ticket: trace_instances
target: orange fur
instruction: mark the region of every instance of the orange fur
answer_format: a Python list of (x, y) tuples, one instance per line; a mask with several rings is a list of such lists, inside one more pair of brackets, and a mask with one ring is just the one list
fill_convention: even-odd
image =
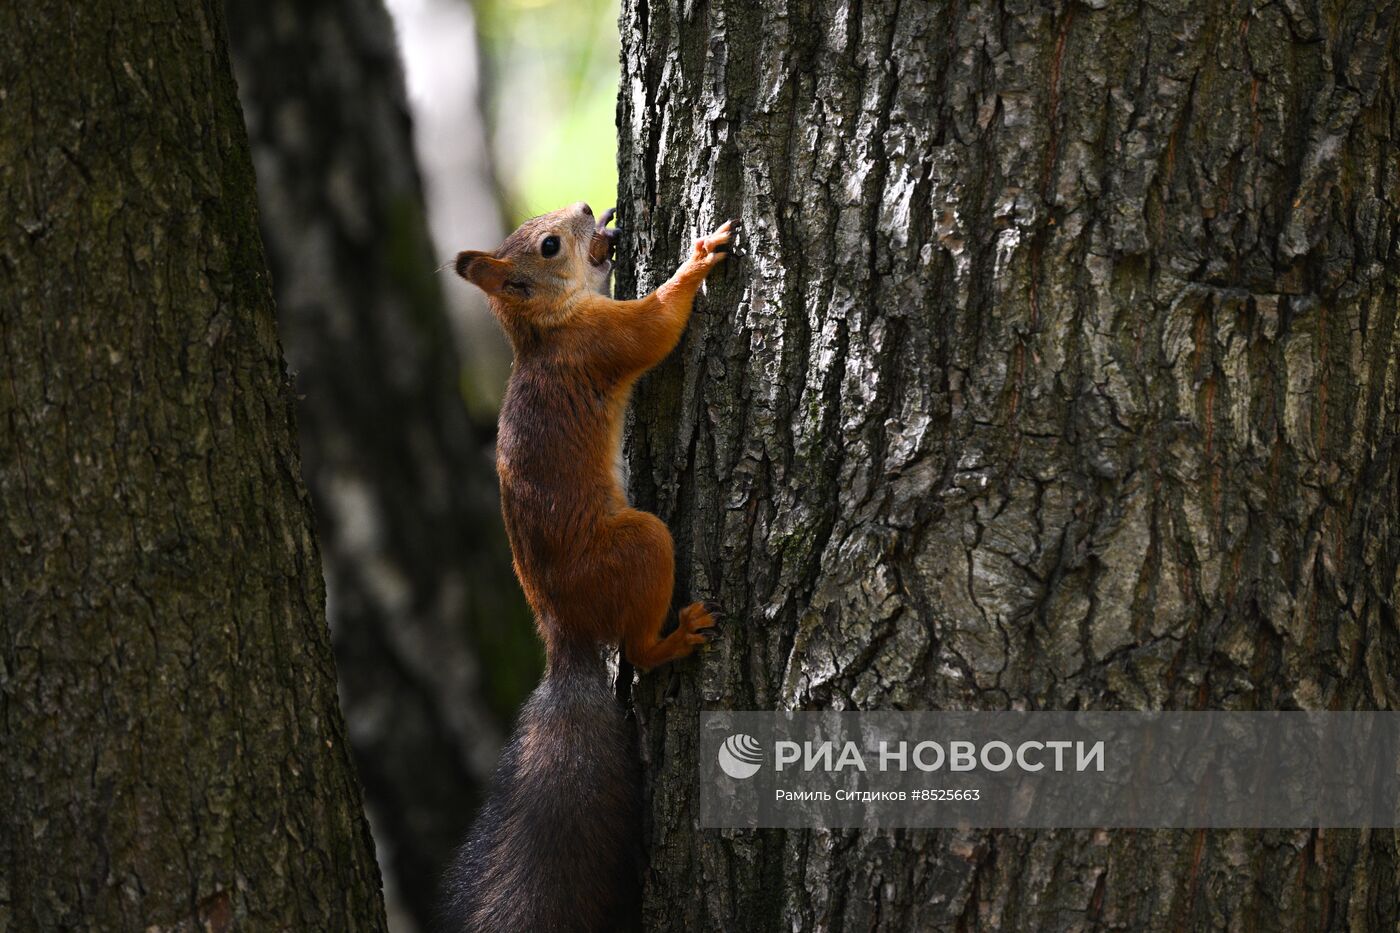
[(670, 606), (674, 576), (673, 539), (660, 519), (630, 507), (616, 473), (623, 417), (634, 380), (666, 357), (678, 342), (689, 319), (695, 294), (707, 275), (727, 255), (718, 249), (730, 241), (730, 223), (695, 243), (690, 257), (666, 283), (644, 298), (618, 302), (607, 295), (609, 230), (595, 222), (587, 205), (579, 204), (526, 222), (493, 254), (466, 252), (458, 255), (457, 272), (484, 290), (513, 345), (515, 361), (501, 415), (497, 450), (502, 506), (517, 573), (551, 657), (564, 639), (620, 645), (627, 660), (645, 670), (688, 655), (705, 640), (716, 620), (701, 602), (682, 609), (677, 629), (663, 638), (660, 633)]

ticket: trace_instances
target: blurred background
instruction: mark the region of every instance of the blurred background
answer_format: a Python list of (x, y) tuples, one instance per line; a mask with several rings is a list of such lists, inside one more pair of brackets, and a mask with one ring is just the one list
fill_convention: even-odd
[(315, 513), (341, 701), (381, 868), (390, 923), (395, 933), (419, 933), (432, 927), (442, 873), (478, 807), (517, 708), (537, 681), (543, 654), (513, 574), (500, 517), (494, 469), (495, 418), (511, 363), (509, 350), (479, 294), (442, 267), (462, 248), (491, 249), (524, 218), (585, 198), (598, 210), (613, 206), (616, 186), (615, 108), (620, 70), (616, 0), (238, 0), (227, 4), (230, 43), (257, 174), (260, 219), (288, 369), (295, 385), (303, 471)]
[[(414, 127), (414, 138), (427, 195), (429, 223), (442, 262), (462, 248), (491, 248), (524, 220), (580, 199), (599, 210), (612, 206), (617, 184), (615, 112), (619, 72), (618, 0), (386, 0), (396, 28)], [(451, 287), (451, 302), (467, 354), (470, 401), (492, 411), (498, 405), (510, 354), (476, 291)]]

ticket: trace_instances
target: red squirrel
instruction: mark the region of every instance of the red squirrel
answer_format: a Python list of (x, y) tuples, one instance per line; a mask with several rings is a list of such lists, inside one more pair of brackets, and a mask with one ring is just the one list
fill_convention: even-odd
[(614, 300), (608, 288), (616, 230), (608, 228), (613, 209), (596, 220), (588, 204), (581, 203), (526, 221), (493, 252), (465, 251), (456, 256), (456, 272), (483, 291), (513, 346), (514, 363), (498, 424), (497, 461), (503, 514), (517, 574), (546, 648), (545, 676), (525, 705), (497, 769), (493, 788), (448, 877), (449, 909), (457, 929), (480, 933), (621, 931), (636, 923), (640, 886), (639, 768), (634, 737), (610, 688), (604, 654), (614, 648), (643, 671), (688, 655), (711, 635), (717, 618), (701, 601), (682, 608), (674, 631), (660, 634), (671, 605), (674, 577), (673, 538), (658, 517), (629, 507), (618, 472), (623, 417), (633, 383), (674, 349), (691, 315), (694, 296), (710, 271), (723, 260), (736, 225), (732, 221), (694, 242), (690, 256), (665, 284), (637, 300)]

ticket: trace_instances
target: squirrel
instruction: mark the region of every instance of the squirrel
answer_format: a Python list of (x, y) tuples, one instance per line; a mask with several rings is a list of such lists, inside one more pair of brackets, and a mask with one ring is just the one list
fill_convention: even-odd
[(454, 929), (483, 933), (587, 933), (628, 929), (636, 924), (640, 906), (640, 767), (635, 738), (610, 687), (605, 654), (616, 646), (632, 665), (644, 671), (686, 656), (712, 636), (718, 618), (711, 605), (697, 601), (680, 610), (677, 628), (662, 636), (675, 582), (671, 533), (656, 516), (629, 507), (620, 476), (622, 422), (632, 385), (675, 348), (688, 322), (695, 294), (710, 271), (723, 260), (737, 224), (733, 220), (694, 242), (690, 256), (664, 285), (636, 300), (614, 300), (610, 294), (615, 208), (597, 218), (584, 202), (526, 221), (493, 252), (463, 251), (455, 258), (456, 273), (482, 290), (512, 344), (514, 361), (499, 419), (497, 460), (502, 510), (516, 572), (546, 648), (546, 668), (541, 682), (525, 704), (496, 771), (492, 790), (447, 876), (447, 909)]

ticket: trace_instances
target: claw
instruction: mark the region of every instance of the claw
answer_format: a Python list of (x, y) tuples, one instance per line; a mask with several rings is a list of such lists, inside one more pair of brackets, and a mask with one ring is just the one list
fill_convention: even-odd
[(738, 238), (742, 230), (742, 221), (736, 218), (726, 221), (721, 230), (729, 233), (729, 239), (724, 243), (719, 245), (716, 249), (717, 252), (731, 253), (736, 249)]

